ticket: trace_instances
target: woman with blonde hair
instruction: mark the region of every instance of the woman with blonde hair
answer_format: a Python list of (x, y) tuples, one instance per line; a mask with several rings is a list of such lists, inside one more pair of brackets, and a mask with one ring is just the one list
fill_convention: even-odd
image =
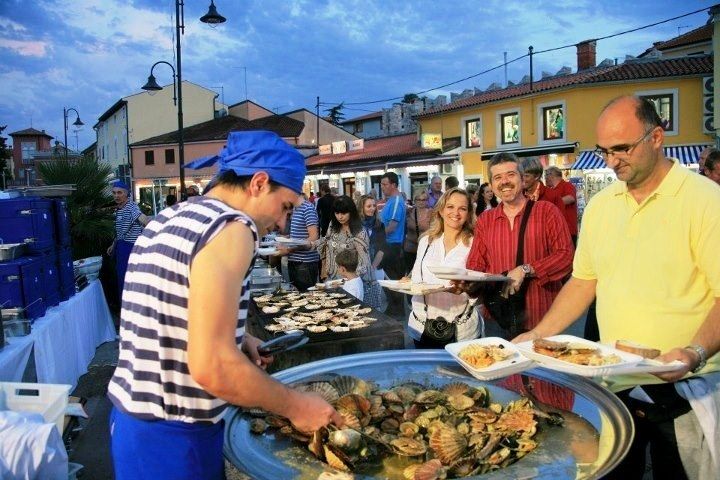
[[(421, 238), (418, 245), (417, 258), (412, 271), (411, 279), (413, 283), (443, 284), (449, 286), (451, 281), (438, 279), (427, 267), (432, 265), (464, 268), (473, 241), (474, 215), (471, 197), (466, 191), (458, 188), (451, 188), (444, 193), (433, 210), (430, 228)], [(408, 333), (414, 341), (417, 348), (441, 348), (448, 343), (476, 338), (481, 334), (479, 315), (473, 301), (464, 293), (437, 292), (424, 295), (412, 296), (412, 310), (408, 322)]]
[(377, 280), (381, 280), (386, 277), (382, 268), (382, 264), (386, 242), (386, 237), (383, 223), (378, 219), (376, 201), (373, 195), (367, 194), (361, 196), (357, 203), (357, 207), (363, 226), (368, 238), (368, 247), (371, 266), (371, 273), (363, 279), (364, 287), (364, 301), (374, 308), (383, 311), (387, 308), (387, 303), (385, 295)]

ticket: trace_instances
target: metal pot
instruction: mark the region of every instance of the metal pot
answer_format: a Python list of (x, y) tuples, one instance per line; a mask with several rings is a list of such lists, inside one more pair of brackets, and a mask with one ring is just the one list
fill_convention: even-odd
[[(522, 373), (537, 382), (547, 382), (573, 392), (572, 411), (564, 411), (565, 427), (551, 427), (540, 433), (539, 448), (511, 466), (483, 475), (483, 479), (534, 478), (553, 479), (600, 478), (612, 470), (627, 454), (634, 435), (634, 427), (629, 413), (619, 399), (607, 390), (588, 379), (538, 368)], [(395, 350), (336, 357), (310, 363), (279, 372), (273, 376), (285, 383), (303, 382), (334, 375), (352, 375), (372, 380), (385, 388), (407, 381), (437, 386), (459, 381), (488, 387), (495, 401), (506, 403), (520, 396), (500, 386), (502, 379), (491, 382), (481, 382), (471, 377), (443, 350)], [(257, 435), (250, 433), (249, 426), (250, 417), (237, 407), (231, 407), (226, 414), (224, 453), (228, 460), (252, 478), (259, 479), (294, 478), (317, 478), (327, 467), (309, 454), (302, 446), (272, 433)], [(356, 474), (354, 478), (402, 478), (402, 469), (391, 471), (386, 461), (385, 470), (372, 475)]]
[(4, 334), (6, 338), (18, 337), (26, 336), (31, 333), (31, 320), (15, 319), (17, 320), (3, 320), (2, 325), (4, 330)]
[(22, 256), (25, 252), (27, 245), (24, 243), (14, 243), (12, 244), (0, 244), (0, 262), (8, 261), (13, 260)]

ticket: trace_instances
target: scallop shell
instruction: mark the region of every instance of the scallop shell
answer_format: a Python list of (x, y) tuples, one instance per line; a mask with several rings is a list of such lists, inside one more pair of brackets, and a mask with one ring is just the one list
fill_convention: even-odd
[(422, 465), (420, 464), (412, 464), (404, 469), (403, 472), (403, 477), (407, 480), (414, 480), (416, 470)]
[(350, 327), (334, 325), (333, 325), (329, 327), (333, 332), (341, 333), (350, 331)]
[(349, 462), (342, 453), (328, 445), (324, 445), (325, 459), (328, 465), (339, 470), (345, 471), (347, 472), (351, 471)]
[(466, 477), (472, 475), (476, 469), (478, 465), (478, 460), (471, 456), (462, 458), (452, 463), (449, 468), (449, 473), (454, 477)]
[(452, 395), (447, 398), (448, 404), (454, 409), (458, 411), (463, 411), (468, 409), (472, 407), (475, 403), (473, 399), (465, 395)]
[(368, 415), (371, 407), (371, 402), (366, 397), (356, 394), (350, 393), (352, 394), (346, 394), (342, 396), (336, 401), (334, 405), (338, 412), (346, 412), (354, 415), (359, 418)]
[(280, 307), (273, 305), (267, 305), (262, 307), (262, 311), (267, 314), (277, 313), (280, 311)]
[(326, 332), (329, 328), (323, 325), (309, 325), (305, 328), (309, 331), (313, 333), (319, 333)]
[(360, 430), (363, 426), (358, 418), (354, 415), (350, 413), (344, 412), (338, 412), (343, 419), (346, 427), (351, 429)]
[(359, 378), (347, 375), (342, 375), (337, 377), (331, 382), (336, 389), (337, 389), (341, 396), (349, 393), (353, 393), (367, 397), (371, 394), (373, 390), (376, 390), (376, 386), (372, 383)]
[(497, 421), (498, 417), (497, 413), (487, 408), (480, 408), (466, 415), (473, 421), (487, 424), (493, 423)]
[(283, 331), (285, 327), (279, 324), (273, 323), (274, 324), (269, 324), (264, 327), (267, 330), (271, 332), (278, 332)]
[(251, 433), (260, 434), (264, 433), (267, 428), (268, 428), (268, 424), (264, 420), (260, 418), (253, 418), (249, 423)]
[(450, 396), (467, 394), (471, 387), (467, 384), (462, 382), (456, 382), (445, 385), (442, 389), (443, 392)]
[(304, 306), (304, 308), (307, 310), (316, 310), (321, 308), (321, 305), (314, 303), (309, 303)]
[(313, 382), (308, 384), (296, 387), (296, 389), (301, 391), (317, 393), (318, 394), (329, 403), (332, 403), (338, 400), (339, 396), (337, 390), (333, 385), (328, 382)]
[(421, 392), (415, 396), (414, 401), (416, 403), (428, 405), (436, 404), (444, 400), (446, 396), (444, 393), (437, 390), (426, 390)]
[(357, 313), (362, 315), (367, 314), (372, 312), (372, 308), (368, 307), (364, 307), (356, 310)]
[(416, 423), (406, 421), (399, 425), (399, 432), (401, 436), (410, 437), (414, 437), (419, 431), (419, 427)]
[(495, 424), (495, 428), (504, 431), (529, 431), (535, 428), (537, 423), (531, 410), (517, 410), (515, 411), (503, 413)]
[(439, 428), (434, 430), (430, 437), (430, 444), (435, 454), (436, 458), (446, 465), (451, 463), (461, 457), (467, 448), (467, 442), (466, 438), (454, 429), (449, 427)]
[(413, 480), (441, 480), (446, 478), (446, 470), (438, 459), (433, 459), (418, 466), (415, 470)]
[(400, 437), (390, 442), (390, 444), (394, 452), (401, 456), (408, 456), (413, 457), (423, 455), (427, 450), (427, 445), (422, 441), (416, 440), (412, 438)]

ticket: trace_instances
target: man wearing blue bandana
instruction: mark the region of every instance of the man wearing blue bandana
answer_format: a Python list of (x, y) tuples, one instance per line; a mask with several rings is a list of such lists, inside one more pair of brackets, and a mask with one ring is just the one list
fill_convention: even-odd
[(194, 161), (186, 166), (195, 169), (218, 164), (218, 173), (202, 194), (164, 210), (149, 223), (134, 246), (129, 263), (122, 306), (120, 332), (120, 360), (107, 392), (114, 406), (111, 416), (111, 444), (116, 479), (224, 479), (223, 444), (223, 414), (228, 404), (257, 407), (290, 420), (298, 431), (311, 432), (332, 422), (342, 427), (342, 417), (319, 395), (295, 391), (270, 378), (263, 370), (273, 359), (258, 355), (259, 339), (243, 332), (249, 299), (249, 278), (261, 236), (278, 227), (283, 228), (287, 215), (298, 202), (306, 170), (304, 157), (274, 133), (262, 131), (231, 132), (222, 153)]
[(122, 299), (124, 280), (128, 262), (132, 247), (150, 218), (141, 213), (138, 205), (130, 199), (130, 188), (122, 180), (117, 180), (112, 185), (112, 192), (116, 207), (115, 229), (116, 233), (115, 239), (106, 252), (110, 257), (114, 254), (116, 261), (117, 284), (118, 290), (118, 300)]

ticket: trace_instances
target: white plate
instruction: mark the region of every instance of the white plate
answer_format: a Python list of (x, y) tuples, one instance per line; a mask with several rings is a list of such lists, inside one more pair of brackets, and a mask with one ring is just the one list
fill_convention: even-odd
[(466, 274), (467, 269), (460, 267), (453, 267), (441, 265), (427, 265), (428, 270), (435, 274)]
[(267, 256), (276, 254), (279, 251), (274, 247), (260, 247), (258, 250), (258, 254), (262, 256)]
[(335, 280), (330, 280), (323, 283), (319, 283), (314, 286), (308, 288), (309, 291), (324, 290), (340, 288), (344, 283), (344, 279), (333, 279)]
[[(535, 363), (521, 354), (515, 345), (499, 337), (486, 337), (477, 339), (463, 341), (449, 344), (445, 346), (445, 350), (472, 375), (478, 379), (487, 381), (492, 380), (521, 372), (534, 367)], [(459, 355), (460, 351), (470, 344), (485, 345), (501, 345), (509, 351), (510, 355), (504, 360), (493, 364), (488, 367), (479, 369), (472, 366), (461, 359)]]
[(684, 363), (678, 360), (666, 364), (652, 359), (644, 359), (639, 363), (634, 365), (618, 368), (612, 371), (612, 375), (628, 374), (651, 373), (661, 373), (677, 371), (685, 367)]
[(440, 284), (417, 283), (407, 282), (402, 282), (398, 280), (378, 280), (378, 282), (381, 286), (389, 289), (390, 290), (411, 295), (422, 295), (446, 290), (447, 286)]
[(505, 281), (510, 280), (507, 276), (496, 274), (491, 274), (465, 269), (455, 269), (456, 273), (437, 273), (433, 272), (437, 278), (448, 280), (456, 280), (488, 282)]
[(302, 239), (286, 237), (281, 237), (279, 236), (275, 238), (275, 242), (277, 245), (288, 246), (307, 246), (307, 239)]
[(523, 342), (516, 345), (520, 352), (527, 357), (533, 360), (542, 366), (552, 370), (579, 375), (585, 377), (606, 376), (629, 373), (625, 369), (631, 367), (635, 367), (644, 359), (641, 356), (618, 350), (612, 347), (594, 342), (578, 337), (570, 335), (557, 335), (546, 338), (549, 340), (560, 342), (567, 342), (578, 345), (585, 345), (591, 348), (597, 348), (603, 356), (614, 354), (620, 357), (621, 361), (615, 364), (598, 366), (590, 366), (580, 365), (569, 362), (548, 356), (534, 351), (532, 341)]

